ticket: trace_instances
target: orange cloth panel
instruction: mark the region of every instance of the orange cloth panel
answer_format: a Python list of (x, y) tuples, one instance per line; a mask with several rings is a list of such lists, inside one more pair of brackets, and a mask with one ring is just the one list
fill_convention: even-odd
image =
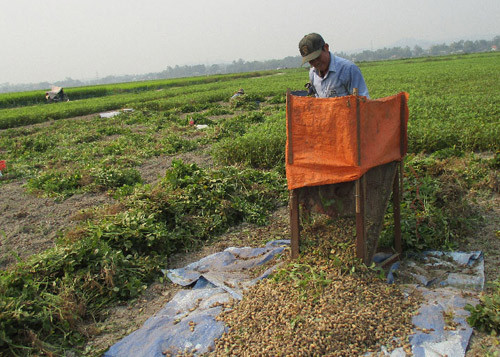
[[(376, 100), (368, 100), (364, 97), (359, 97), (359, 104), (361, 155), (361, 165), (358, 165), (358, 141), (356, 96), (350, 96), (331, 98), (323, 98), (305, 97), (289, 95), (287, 105), (286, 171), (289, 189), (351, 181), (358, 179), (370, 168), (401, 159), (406, 153), (407, 148), (408, 94), (403, 92), (396, 95)], [(403, 115), (403, 128), (401, 128), (401, 115)], [(401, 148), (401, 133), (403, 133), (403, 140)]]

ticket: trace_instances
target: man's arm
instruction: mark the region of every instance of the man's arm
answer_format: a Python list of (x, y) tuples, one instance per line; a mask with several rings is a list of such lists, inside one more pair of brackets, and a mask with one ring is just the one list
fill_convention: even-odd
[(365, 96), (369, 99), (370, 98), (367, 86), (360, 70), (357, 66), (355, 66), (355, 65), (351, 67), (351, 78), (350, 82), (349, 93), (352, 94), (354, 88), (358, 88), (358, 92), (360, 96)]

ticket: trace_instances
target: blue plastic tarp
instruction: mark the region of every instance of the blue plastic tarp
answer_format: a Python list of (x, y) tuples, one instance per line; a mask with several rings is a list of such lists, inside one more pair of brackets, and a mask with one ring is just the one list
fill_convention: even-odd
[(459, 288), (482, 291), (484, 287), (484, 257), (481, 251), (467, 252), (453, 252), (428, 251), (411, 255), (402, 262), (397, 262), (392, 266), (388, 275), (388, 283), (394, 282), (394, 278), (393, 273), (399, 274), (408, 278), (410, 277), (419, 284), (428, 287), (438, 287), (451, 286)]
[(275, 258), (290, 244), (288, 240), (270, 241), (265, 247), (257, 248), (229, 248), (222, 252), (213, 254), (183, 268), (166, 271), (167, 275), (173, 282), (182, 286), (193, 286), (192, 289), (179, 291), (167, 305), (155, 315), (147, 320), (143, 326), (114, 345), (105, 353), (106, 357), (116, 356), (125, 357), (155, 356), (162, 357), (168, 352), (174, 354), (185, 351), (201, 353), (207, 352), (215, 345), (214, 340), (222, 335), (226, 327), (224, 323), (216, 320), (222, 309), (221, 305), (233, 298), (242, 299), (243, 290), (269, 275), (277, 266), (273, 266), (257, 277), (253, 278), (252, 269), (259, 267)]
[[(476, 305), (479, 301), (475, 294), (484, 289), (484, 258), (482, 252), (450, 252), (428, 251), (423, 253), (413, 254), (402, 262), (397, 262), (390, 267), (387, 281), (391, 283), (400, 283), (405, 279), (412, 278), (417, 283), (406, 286), (408, 293), (420, 293), (424, 298), (416, 316), (412, 318), (415, 329), (409, 340), (413, 355), (417, 357), (464, 356), (473, 330), (466, 321), (470, 313), (464, 309), (466, 304)], [(384, 354), (392, 357), (407, 356), (401, 347), (393, 352)]]

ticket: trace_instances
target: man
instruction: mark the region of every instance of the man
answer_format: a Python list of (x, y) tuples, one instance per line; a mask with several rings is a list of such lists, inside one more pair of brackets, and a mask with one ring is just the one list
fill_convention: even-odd
[(316, 97), (335, 97), (344, 96), (352, 94), (354, 88), (358, 88), (358, 94), (369, 98), (369, 94), (363, 77), (359, 68), (352, 62), (346, 59), (336, 56), (329, 50), (329, 46), (318, 33), (311, 33), (303, 37), (299, 44), (299, 50), (302, 57), (302, 65), (308, 61), (311, 66), (309, 76), (311, 88)]

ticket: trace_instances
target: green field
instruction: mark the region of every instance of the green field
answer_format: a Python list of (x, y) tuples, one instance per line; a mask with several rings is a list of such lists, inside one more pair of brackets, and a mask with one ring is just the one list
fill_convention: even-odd
[[(285, 129), (285, 91), (302, 89), (308, 79), (306, 68), (233, 75), (215, 76), (65, 89), (71, 102), (44, 104), (44, 91), (0, 95), (0, 159), (8, 163), (0, 187), (22, 179), (29, 194), (64, 200), (75, 194), (106, 193), (120, 202), (120, 211), (89, 214), (77, 227), (62, 233), (56, 247), (0, 272), (0, 354), (44, 354), (82, 346), (88, 338), (75, 327), (84, 320), (98, 319), (103, 308), (117, 302), (137, 298), (148, 284), (161, 278), (163, 263), (168, 255), (196, 248), (243, 221), (265, 226), (271, 213), (288, 200), (284, 171)], [(479, 54), (364, 63), (360, 64), (373, 100), (405, 91), (409, 93), (409, 153), (405, 161), (405, 194), (402, 201), (403, 236), (406, 249), (453, 249), (460, 239), (481, 225), (482, 213), (474, 203), (475, 199), (489, 197), (496, 189), (494, 181), (500, 165), (500, 53)], [(214, 167), (202, 167), (176, 160), (156, 185), (145, 184), (140, 167), (157, 157), (173, 157), (189, 152), (195, 154), (208, 148)], [(92, 114), (132, 107), (133, 112), (106, 119)], [(243, 99), (232, 102), (228, 99), (239, 87), (246, 90)], [(188, 124), (190, 120), (209, 127), (202, 131)], [(388, 223), (382, 235), (383, 241), (392, 235)]]

